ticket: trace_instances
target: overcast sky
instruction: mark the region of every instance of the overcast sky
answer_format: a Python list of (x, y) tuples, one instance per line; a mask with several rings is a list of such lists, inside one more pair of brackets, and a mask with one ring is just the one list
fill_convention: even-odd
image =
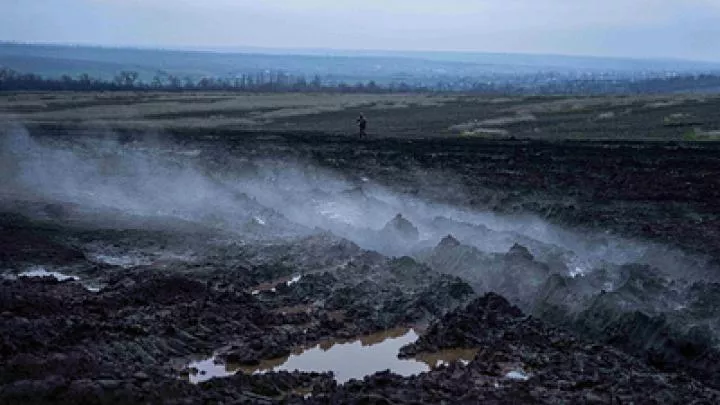
[(720, 0), (350, 0), (0, 0), (0, 40), (10, 41), (166, 47), (236, 47), (323, 48), (381, 50), (449, 50), (597, 55), (603, 56), (662, 57), (720, 61)]

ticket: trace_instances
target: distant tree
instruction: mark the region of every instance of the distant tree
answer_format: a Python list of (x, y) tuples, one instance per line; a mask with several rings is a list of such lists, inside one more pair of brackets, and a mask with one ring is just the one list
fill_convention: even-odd
[(85, 73), (83, 73), (78, 76), (78, 81), (83, 87), (88, 88), (92, 85), (93, 81), (89, 74)]
[(214, 81), (213, 78), (206, 77), (202, 77), (197, 84), (199, 88), (206, 90), (210, 89), (214, 85)]
[(167, 72), (160, 70), (155, 75), (152, 80), (151, 85), (153, 88), (164, 88), (168, 81), (168, 76), (169, 76)]
[(305, 91), (308, 89), (308, 84), (306, 78), (303, 76), (299, 76), (301, 77), (296, 78), (295, 82), (293, 85), (293, 90), (298, 92)]
[(11, 80), (15, 78), (18, 74), (19, 73), (13, 70), (14, 69), (7, 68), (4, 68), (0, 69), (0, 80)]
[(322, 81), (319, 75), (315, 75), (310, 85), (312, 89), (316, 90), (320, 90), (322, 87), (323, 86)]
[(397, 84), (397, 91), (402, 92), (410, 92), (411, 90), (411, 89), (410, 85), (409, 85), (403, 81)]
[(180, 77), (170, 74), (168, 74), (166, 79), (167, 87), (172, 90), (178, 90), (182, 88), (182, 80)]
[(314, 75), (310, 81), (303, 75), (293, 75), (280, 71), (255, 71), (232, 77), (204, 77), (197, 82), (189, 76), (182, 78), (159, 70), (149, 84), (144, 84), (135, 71), (122, 71), (111, 80), (101, 80), (84, 73), (74, 78), (68, 75), (52, 78), (48, 78), (32, 73), (21, 73), (6, 67), (0, 67), (0, 90), (6, 91), (100, 90), (106, 91), (127, 90), (143, 91), (151, 89), (178, 91), (204, 90), (209, 91), (262, 91), (281, 92), (324, 91), (345, 93), (354, 92), (424, 92), (428, 91), (451, 92), (464, 92), (481, 94), (532, 95), (572, 94), (577, 95), (608, 94), (643, 94), (702, 91), (717, 92), (720, 88), (720, 74), (697, 74), (660, 76), (649, 74), (639, 76), (612, 74), (583, 74), (565, 75), (552, 72), (544, 72), (521, 76), (493, 74), (478, 78), (466, 77), (432, 78), (425, 81), (417, 80), (409, 83), (400, 79), (383, 86), (374, 81), (359, 81), (352, 85), (328, 77), (324, 83), (319, 75)]
[(115, 83), (119, 86), (127, 88), (132, 88), (134, 87), (139, 76), (138, 72), (132, 71), (121, 71), (115, 78)]

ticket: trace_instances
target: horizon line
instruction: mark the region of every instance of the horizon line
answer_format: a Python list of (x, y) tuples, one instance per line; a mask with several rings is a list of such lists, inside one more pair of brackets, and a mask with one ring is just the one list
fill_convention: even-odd
[[(456, 55), (460, 54), (471, 55), (493, 55), (543, 57), (576, 58), (597, 59), (627, 61), (647, 61), (678, 62), (720, 65), (720, 61), (691, 59), (662, 56), (645, 57), (623, 56), (614, 56), (591, 54), (537, 53), (531, 52), (506, 52), (471, 50), (403, 49), (362, 49), (340, 48), (304, 47), (282, 47), (243, 45), (204, 46), (200, 45), (156, 45), (124, 44), (110, 44), (56, 41), (36, 41), (0, 40), (0, 44), (38, 46), (81, 47), (122, 50), (121, 49), (157, 51), (200, 52), (222, 54), (253, 54), (300, 56), (333, 56), (333, 53), (367, 53), (366, 57), (381, 56), (371, 54), (402, 54), (437, 54)], [(326, 55), (313, 54), (308, 52), (326, 52)], [(307, 52), (305, 54), (292, 52)], [(395, 57), (404, 57), (399, 55)]]

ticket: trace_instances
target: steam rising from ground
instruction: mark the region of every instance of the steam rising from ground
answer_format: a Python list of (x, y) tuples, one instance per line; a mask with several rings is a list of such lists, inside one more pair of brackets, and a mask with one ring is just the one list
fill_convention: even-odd
[[(96, 137), (36, 140), (20, 127), (5, 133), (0, 144), (0, 181), (3, 185), (0, 196), (3, 201), (22, 200), (51, 202), (66, 207), (63, 215), (76, 218), (90, 218), (97, 222), (141, 219), (163, 224), (182, 222), (218, 230), (227, 236), (247, 241), (303, 236), (323, 230), (348, 239), (367, 249), (376, 250), (387, 255), (404, 255), (435, 246), (445, 235), (452, 234), (463, 243), (485, 252), (507, 252), (516, 242), (526, 247), (541, 261), (562, 260), (567, 275), (583, 274), (606, 264), (647, 263), (670, 275), (700, 273), (705, 264), (666, 247), (624, 239), (601, 232), (583, 233), (567, 230), (530, 215), (507, 217), (424, 201), (397, 193), (366, 178), (328, 171), (303, 162), (275, 161), (256, 161), (211, 150), (183, 148), (158, 142), (128, 143)], [(382, 230), (398, 212), (418, 228), (418, 239)]]

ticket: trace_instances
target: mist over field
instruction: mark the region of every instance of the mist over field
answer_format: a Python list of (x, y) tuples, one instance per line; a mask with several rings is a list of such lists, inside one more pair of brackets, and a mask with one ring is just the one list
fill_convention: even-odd
[[(549, 272), (571, 277), (590, 275), (596, 270), (618, 272), (617, 266), (629, 264), (647, 264), (666, 277), (708, 280), (712, 275), (706, 261), (656, 243), (635, 241), (600, 230), (570, 230), (528, 213), (510, 216), (432, 202), (393, 191), (392, 186), (378, 184), (367, 174), (337, 172), (295, 159), (256, 159), (200, 147), (183, 147), (165, 140), (123, 142), (115, 135), (88, 136), (77, 140), (32, 138), (19, 124), (5, 132), (1, 143), (3, 199), (58, 204), (68, 210), (59, 217), (102, 227), (104, 221), (131, 226), (135, 223), (162, 227), (178, 221), (217, 231), (220, 238), (248, 243), (298, 238), (321, 232), (328, 232), (351, 241), (364, 248), (392, 256), (413, 255), (423, 257), (449, 235), (483, 255), (504, 254), (517, 244), (523, 246), (541, 263), (550, 263)], [(495, 277), (484, 266), (489, 265), (476, 257), (476, 278)], [(427, 174), (447, 177), (450, 187), (460, 187), (451, 181), (452, 172)]]

